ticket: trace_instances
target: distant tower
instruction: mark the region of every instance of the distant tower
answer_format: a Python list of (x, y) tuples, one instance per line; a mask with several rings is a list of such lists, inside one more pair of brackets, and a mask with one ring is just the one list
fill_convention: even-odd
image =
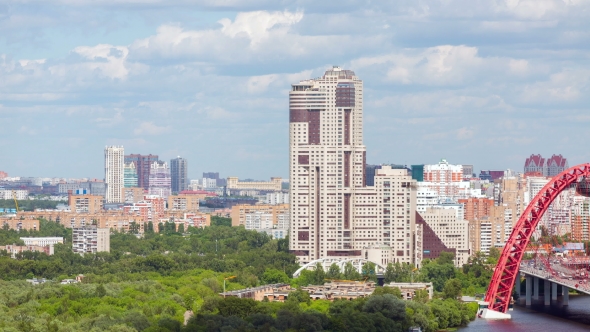
[(153, 155), (151, 154), (147, 155), (135, 154), (125, 155), (124, 163), (128, 164), (134, 161), (137, 174), (138, 182), (138, 187), (141, 187), (147, 190), (149, 186), (149, 178), (151, 170), (151, 165), (155, 162), (159, 160), (158, 155)]
[(166, 200), (171, 193), (171, 181), (170, 170), (167, 163), (160, 161), (152, 163), (149, 178), (149, 195), (158, 195)]
[(187, 185), (188, 181), (187, 176), (188, 163), (186, 159), (183, 158), (179, 157), (172, 159), (170, 163), (171, 179), (171, 188), (172, 192), (177, 193), (182, 191), (187, 190)]
[(124, 166), (124, 187), (127, 188), (134, 187), (138, 187), (138, 176), (136, 168), (135, 162), (131, 162), (129, 163), (125, 163)]
[(105, 199), (107, 203), (118, 203), (123, 202), (122, 193), (122, 189), (124, 186), (124, 150), (123, 146), (107, 146), (104, 151), (105, 153), (105, 176), (106, 194)]

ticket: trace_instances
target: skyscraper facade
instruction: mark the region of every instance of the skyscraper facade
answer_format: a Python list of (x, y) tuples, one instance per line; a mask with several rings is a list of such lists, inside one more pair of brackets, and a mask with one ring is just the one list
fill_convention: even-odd
[(188, 180), (187, 176), (188, 168), (188, 164), (187, 160), (179, 156), (178, 158), (172, 159), (170, 163), (171, 179), (171, 188), (172, 192), (177, 193), (182, 191), (187, 190)]
[(149, 178), (149, 195), (156, 195), (166, 199), (171, 195), (171, 181), (170, 170), (167, 163), (160, 161), (152, 163)]
[(105, 201), (108, 203), (116, 203), (123, 202), (122, 193), (122, 189), (124, 186), (124, 150), (123, 146), (107, 146), (104, 151), (105, 155), (105, 178), (106, 190)]
[(415, 228), (415, 204), (416, 200), (415, 183), (404, 169), (392, 169), (389, 165), (376, 170), (375, 187), (367, 187), (365, 176), (366, 150), (363, 144), (363, 84), (353, 71), (335, 67), (326, 71), (322, 77), (293, 84), (289, 94), (290, 130), (290, 193), (291, 197), (290, 212), (290, 249), (302, 264), (320, 258), (363, 258), (363, 249), (378, 244), (383, 244), (391, 248), (387, 261), (414, 263), (415, 259), (412, 241)]
[(124, 187), (127, 188), (137, 187), (138, 185), (138, 177), (135, 162), (131, 162), (129, 163), (125, 163), (124, 166)]
[(127, 163), (133, 162), (135, 163), (138, 181), (138, 186), (148, 190), (149, 187), (149, 178), (151, 169), (151, 165), (159, 160), (158, 155), (151, 155), (131, 154), (125, 156), (124, 162)]

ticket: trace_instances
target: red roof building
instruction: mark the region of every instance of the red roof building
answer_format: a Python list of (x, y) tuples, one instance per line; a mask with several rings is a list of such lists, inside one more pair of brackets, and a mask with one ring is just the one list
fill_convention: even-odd
[(541, 174), (543, 176), (555, 176), (570, 167), (566, 159), (561, 155), (552, 155), (552, 157), (548, 159), (543, 158), (540, 154), (534, 155), (534, 154), (525, 160), (524, 171), (525, 175), (537, 174)]

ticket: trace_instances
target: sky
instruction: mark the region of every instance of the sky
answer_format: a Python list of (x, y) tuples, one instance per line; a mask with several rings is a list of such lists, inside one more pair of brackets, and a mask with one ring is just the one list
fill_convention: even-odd
[(526, 157), (532, 154), (564, 154), (571, 166), (590, 161), (590, 0), (409, 0), (383, 1), (207, 0), (0, 0), (0, 168), (11, 176), (74, 177), (104, 178), (104, 146), (123, 145), (126, 153), (157, 154), (165, 161), (180, 155), (188, 160), (190, 178), (199, 178), (204, 171), (218, 171), (222, 177), (265, 179), (275, 176), (288, 177), (288, 93), (291, 83), (320, 76), (334, 64), (354, 71), (364, 82), (364, 137), (368, 163), (431, 164), (443, 158), (454, 164), (473, 164), (476, 169), (510, 169), (522, 171)]

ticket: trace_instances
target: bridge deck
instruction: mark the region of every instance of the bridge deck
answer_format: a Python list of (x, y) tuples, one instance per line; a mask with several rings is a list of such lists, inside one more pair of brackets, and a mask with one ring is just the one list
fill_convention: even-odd
[(571, 269), (568, 264), (563, 264), (559, 261), (558, 263), (551, 262), (550, 265), (552, 271), (548, 271), (549, 269), (543, 264), (536, 263), (533, 261), (522, 261), (519, 271), (528, 275), (534, 276), (569, 288), (590, 295), (590, 284), (588, 284), (588, 271), (584, 268), (585, 277), (576, 277), (576, 269)]

